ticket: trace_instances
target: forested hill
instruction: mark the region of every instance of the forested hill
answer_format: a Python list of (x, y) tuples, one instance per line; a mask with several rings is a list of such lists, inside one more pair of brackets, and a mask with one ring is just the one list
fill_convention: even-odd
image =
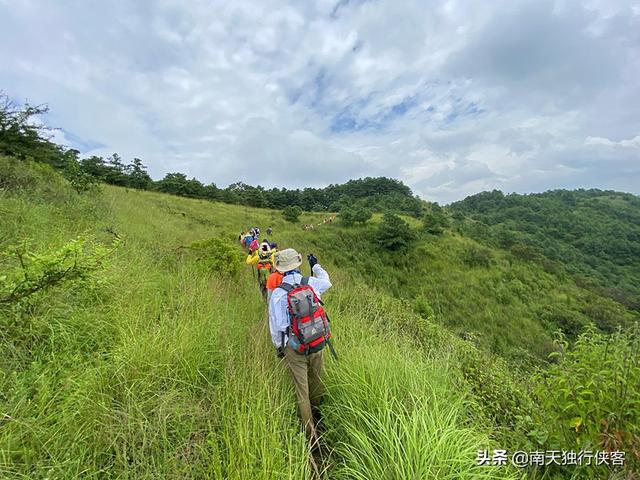
[(486, 243), (508, 249), (522, 256), (544, 261), (548, 259), (559, 263), (582, 284), (592, 287), (634, 309), (640, 308), (640, 197), (631, 194), (594, 189), (555, 190), (537, 194), (505, 194), (496, 190), (471, 196), (450, 206), (460, 230)]

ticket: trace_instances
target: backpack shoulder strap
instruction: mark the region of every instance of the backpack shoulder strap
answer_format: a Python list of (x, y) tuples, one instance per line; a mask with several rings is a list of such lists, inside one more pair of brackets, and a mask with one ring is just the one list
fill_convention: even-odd
[(302, 279), (300, 285), (308, 285), (309, 279), (309, 277), (302, 277)]
[(280, 288), (284, 290), (288, 293), (292, 291), (296, 286), (288, 283), (283, 282), (276, 288)]

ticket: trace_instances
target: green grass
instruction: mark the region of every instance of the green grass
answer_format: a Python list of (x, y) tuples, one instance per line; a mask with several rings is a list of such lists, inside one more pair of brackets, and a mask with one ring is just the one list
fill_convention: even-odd
[[(103, 186), (101, 194), (77, 195), (47, 169), (17, 180), (33, 188), (0, 191), (0, 210), (3, 215), (0, 251), (28, 238), (36, 250), (44, 253), (84, 234), (108, 243), (116, 232), (122, 244), (98, 276), (99, 283), (83, 280), (50, 288), (23, 305), (0, 308), (0, 478), (120, 478), (313, 479), (309, 450), (297, 419), (293, 389), (287, 372), (275, 356), (268, 333), (265, 308), (251, 270), (244, 265), (238, 277), (212, 275), (183, 247), (213, 237), (234, 243), (239, 231), (253, 225), (274, 227), (273, 239), (283, 248), (294, 247), (303, 253), (316, 252), (335, 285), (325, 296), (340, 360), (326, 359), (326, 381), (323, 479), (516, 478), (521, 474), (506, 467), (476, 467), (476, 450), (516, 446), (502, 443), (522, 439), (518, 421), (530, 406), (514, 372), (485, 352), (495, 340), (490, 329), (500, 325), (505, 334), (504, 346), (535, 350), (546, 341), (547, 329), (524, 313), (538, 295), (581, 306), (578, 288), (524, 264), (512, 264), (497, 251), (489, 270), (465, 266), (460, 259), (470, 240), (448, 234), (438, 239), (423, 239), (412, 254), (402, 259), (377, 252), (365, 239), (374, 224), (345, 230), (336, 222), (303, 232), (301, 224), (321, 222), (328, 214), (303, 214), (299, 224), (286, 223), (277, 212)], [(521, 290), (521, 299), (503, 303), (498, 300), (504, 288)], [(481, 333), (479, 349), (453, 333)], [(0, 258), (0, 267), (16, 268), (9, 260)], [(408, 281), (417, 272), (421, 273), (420, 282)]]
[[(61, 185), (47, 198), (28, 193), (3, 193), (0, 202), (5, 220), (1, 248), (28, 237), (39, 252), (57, 247), (77, 235), (90, 234), (105, 241), (116, 231), (123, 244), (101, 276), (102, 284), (98, 289), (85, 289), (82, 283), (57, 287), (38, 295), (23, 309), (2, 311), (2, 367), (0, 408), (3, 418), (0, 430), (0, 476), (11, 478), (311, 478), (308, 448), (298, 424), (293, 393), (287, 373), (275, 357), (268, 334), (264, 307), (250, 271), (245, 268), (238, 279), (212, 278), (179, 247), (215, 236), (233, 241), (239, 231), (249, 225), (273, 225), (277, 242), (292, 247), (302, 228), (283, 221), (278, 213), (109, 187), (92, 200), (78, 195)], [(365, 419), (394, 404), (391, 394), (368, 398), (367, 393), (373, 386), (377, 396), (389, 387), (399, 388), (414, 370), (416, 385), (429, 378), (420, 391), (423, 405), (440, 405), (439, 409), (417, 410), (395, 425), (382, 417), (380, 435), (390, 428), (402, 436), (388, 438), (389, 453), (377, 462), (397, 461), (395, 468), (416, 472), (474, 472), (474, 448), (487, 443), (486, 433), (476, 432), (465, 418), (465, 400), (447, 378), (448, 359), (425, 358), (419, 346), (401, 346), (401, 336), (377, 331), (372, 323), (351, 338), (345, 325), (364, 321), (368, 312), (340, 311), (354, 293), (355, 283), (329, 263), (337, 296), (334, 321), (342, 361), (328, 362), (327, 441), (332, 453), (324, 466), (326, 478), (376, 477), (372, 465), (357, 464)], [(381, 360), (369, 363), (363, 340), (371, 340), (371, 352), (381, 356), (394, 341), (395, 359), (404, 369), (386, 368), (379, 386), (372, 382)], [(326, 215), (303, 215), (301, 223), (319, 223)], [(457, 452), (458, 465), (445, 467), (451, 452)], [(442, 441), (441, 431), (450, 432)]]

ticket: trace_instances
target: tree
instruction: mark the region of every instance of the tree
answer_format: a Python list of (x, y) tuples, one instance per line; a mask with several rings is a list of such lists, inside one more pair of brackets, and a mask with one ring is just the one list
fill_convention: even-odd
[(217, 187), (215, 183), (212, 182), (204, 187), (204, 197), (210, 200), (220, 200), (222, 197), (222, 191)]
[(434, 235), (439, 235), (443, 233), (443, 229), (448, 226), (448, 220), (443, 209), (439, 206), (437, 202), (433, 202), (430, 206), (428, 211), (424, 215), (422, 219), (423, 221), (423, 229), (426, 233)]
[(128, 165), (128, 169), (129, 173), (127, 182), (130, 187), (140, 189), (148, 189), (152, 183), (152, 180), (146, 170), (146, 166), (142, 164), (142, 161), (138, 158), (134, 158), (132, 163)]
[(101, 181), (105, 181), (109, 167), (106, 164), (103, 158), (98, 156), (91, 156), (91, 157), (80, 160), (80, 164), (82, 171)]
[(36, 118), (41, 115), (46, 114), (49, 110), (47, 105), (38, 105), (34, 106), (26, 103), (20, 108), (11, 101), (7, 95), (0, 91), (0, 155), (12, 155), (24, 160), (28, 157), (40, 162), (47, 163), (55, 168), (60, 168), (65, 166), (63, 155), (64, 149), (50, 141), (50, 136), (48, 132), (52, 130)]
[(302, 212), (302, 210), (299, 206), (295, 205), (296, 206), (289, 206), (284, 209), (282, 213), (285, 220), (289, 221), (290, 222), (295, 223), (299, 220), (298, 219)]
[(177, 172), (173, 173), (167, 173), (163, 179), (155, 183), (155, 189), (159, 191), (176, 195), (186, 196), (189, 191), (188, 185), (188, 181), (185, 174)]
[(406, 251), (415, 239), (415, 235), (407, 223), (398, 216), (392, 213), (385, 213), (383, 220), (379, 227), (377, 232), (376, 241), (384, 248), (391, 251)]
[(346, 226), (351, 226), (356, 223), (360, 223), (364, 224), (370, 219), (372, 215), (372, 211), (370, 209), (360, 206), (353, 206), (355, 207), (346, 206), (341, 209), (339, 213), (340, 218), (342, 223)]
[(106, 172), (105, 181), (110, 184), (122, 186), (126, 186), (128, 173), (127, 168), (122, 161), (120, 156), (116, 153), (113, 153), (111, 157), (108, 158), (107, 170)]

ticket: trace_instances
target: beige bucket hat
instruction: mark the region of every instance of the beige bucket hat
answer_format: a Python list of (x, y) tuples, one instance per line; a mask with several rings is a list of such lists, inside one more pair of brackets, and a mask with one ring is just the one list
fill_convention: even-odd
[(295, 250), (290, 248), (277, 252), (275, 255), (275, 268), (280, 272), (284, 273), (288, 271), (293, 270), (299, 267), (302, 263), (302, 256)]

